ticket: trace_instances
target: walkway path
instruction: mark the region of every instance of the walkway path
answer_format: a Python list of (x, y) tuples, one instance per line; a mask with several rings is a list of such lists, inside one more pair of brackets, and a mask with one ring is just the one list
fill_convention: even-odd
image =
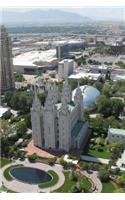
[[(27, 160), (26, 160), (22, 162), (18, 160), (14, 163), (11, 163), (5, 166), (1, 169), (0, 170), (0, 175), (2, 175), (2, 181), (5, 186), (9, 189), (13, 191), (15, 191), (21, 193), (36, 193), (40, 192), (49, 193), (56, 190), (61, 187), (64, 183), (65, 179), (63, 172), (63, 168), (61, 165), (55, 164), (54, 166), (46, 165), (48, 164), (38, 163), (31, 163)], [(51, 170), (55, 171), (58, 175), (59, 176), (59, 180), (58, 183), (53, 186), (52, 186), (48, 188), (39, 189), (38, 185), (33, 184), (29, 184), (21, 182), (17, 180), (7, 181), (2, 174), (3, 174), (3, 171), (10, 166), (16, 165), (18, 164), (22, 164), (27, 167), (31, 167), (36, 168), (47, 171)], [(87, 171), (83, 170), (81, 170), (81, 173), (92, 180), (94, 183), (96, 187), (96, 190), (92, 191), (95, 192), (100, 193), (102, 190), (102, 184), (99, 179), (98, 177), (98, 173), (95, 171), (94, 170), (92, 174), (88, 174)]]
[(46, 192), (51, 192), (57, 189), (62, 186), (65, 180), (64, 174), (62, 172), (62, 167), (61, 165), (57, 165), (57, 164), (52, 167), (46, 164), (40, 163), (31, 163), (27, 161), (22, 162), (20, 161), (16, 161), (16, 162), (12, 164), (12, 163), (5, 166), (1, 169), (2, 173), (3, 173), (4, 170), (10, 166), (12, 166), (18, 164), (22, 164), (27, 167), (31, 167), (36, 168), (47, 171), (49, 170), (53, 170), (54, 171), (58, 174), (59, 178), (59, 179), (58, 183), (51, 187), (42, 189), (39, 188), (38, 185), (33, 184), (29, 184), (21, 182), (17, 180), (7, 181), (2, 174), (2, 181), (4, 185), (8, 188), (13, 191), (24, 193), (29, 193)]
[(104, 164), (109, 164), (110, 159), (109, 161), (109, 159), (97, 158), (89, 156), (83, 155), (80, 156), (82, 160), (93, 162)]
[(102, 189), (102, 184), (99, 178), (98, 177), (98, 172), (96, 171), (92, 171), (92, 174), (88, 174), (86, 170), (81, 170), (82, 173), (86, 175), (86, 177), (90, 178), (90, 180), (91, 178), (94, 183), (96, 188), (95, 189), (93, 192), (96, 193), (101, 193)]

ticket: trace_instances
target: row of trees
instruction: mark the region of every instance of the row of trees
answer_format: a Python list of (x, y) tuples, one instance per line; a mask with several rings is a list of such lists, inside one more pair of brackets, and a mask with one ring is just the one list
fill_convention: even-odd
[[(4, 100), (7, 104), (10, 107), (15, 110), (19, 110), (21, 114), (29, 113), (30, 111), (31, 105), (32, 107), (33, 96), (34, 96), (33, 92), (29, 91), (31, 92), (23, 91), (8, 91), (10, 92), (6, 92), (5, 96), (5, 100)], [(41, 104), (44, 104), (47, 94), (48, 93), (41, 93), (43, 94), (38, 94), (38, 96), (41, 102)]]
[[(28, 141), (31, 137), (31, 135), (29, 135), (26, 133), (27, 129), (27, 126), (26, 121), (22, 120), (21, 122), (21, 120), (15, 123), (16, 124), (11, 124), (6, 120), (1, 120), (0, 123), (1, 127), (0, 132), (1, 148), (2, 150), (1, 155), (7, 157), (16, 157), (17, 153), (21, 153), (19, 152), (17, 152), (15, 148), (16, 148), (15, 143), (19, 138), (23, 138), (24, 140), (24, 142), (20, 145), (23, 147), (25, 147), (26, 146)], [(21, 154), (22, 156), (22, 153)]]
[(100, 114), (99, 114), (94, 118), (89, 119), (91, 118), (89, 118), (88, 111), (86, 111), (84, 117), (85, 115), (85, 117), (89, 122), (89, 127), (91, 128), (92, 132), (97, 132), (99, 137), (101, 134), (105, 134), (106, 132), (106, 136), (108, 131), (109, 126), (111, 126), (113, 128), (120, 128), (124, 129), (125, 127), (125, 120), (124, 118), (120, 124), (119, 121), (113, 116), (112, 116), (105, 118)]
[(124, 104), (122, 100), (117, 98), (109, 98), (104, 95), (102, 95), (98, 97), (95, 104), (98, 112), (102, 114), (103, 114), (104, 117), (115, 116), (113, 117), (118, 118), (120, 114), (122, 114), (124, 108)]
[(30, 110), (32, 103), (33, 98), (33, 94), (32, 92), (22, 91), (10, 91), (6, 93), (5, 96), (5, 101), (9, 107), (10, 107), (15, 110), (19, 110), (22, 113), (28, 113)]

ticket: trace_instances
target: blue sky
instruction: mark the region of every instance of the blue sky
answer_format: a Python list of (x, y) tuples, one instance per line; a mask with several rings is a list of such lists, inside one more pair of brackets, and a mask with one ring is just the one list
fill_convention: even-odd
[[(60, 7), (62, 8), (57, 7), (53, 8), (44, 8), (44, 10), (47, 9), (58, 9), (70, 12), (73, 12), (81, 15), (82, 16), (93, 18), (99, 20), (113, 20), (117, 21), (116, 20), (120, 21), (124, 19), (125, 22), (125, 7), (95, 7), (77, 8), (79, 7), (75, 8), (66, 8)], [(23, 9), (25, 8), (20, 9), (22, 8), (17, 9), (19, 8), (14, 9), (13, 10), (12, 8), (8, 10), (15, 11), (23, 12), (28, 10), (32, 10), (35, 8), (27, 8)], [(36, 7), (35, 9), (40, 9), (40, 7), (38, 8)], [(42, 7), (41, 9), (43, 9)]]

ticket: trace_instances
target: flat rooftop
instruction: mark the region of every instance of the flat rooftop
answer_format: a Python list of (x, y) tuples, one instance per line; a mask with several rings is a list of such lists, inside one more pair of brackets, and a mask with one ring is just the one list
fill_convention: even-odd
[(31, 66), (36, 66), (35, 62), (50, 62), (57, 59), (56, 56), (56, 49), (49, 49), (51, 50), (43, 51), (31, 51), (24, 53), (23, 53), (19, 55), (14, 57), (13, 60), (13, 65)]
[(7, 108), (0, 106), (0, 118), (9, 110), (11, 109), (9, 108)]
[(60, 60), (59, 64), (64, 64), (66, 62), (71, 63), (69, 62), (73, 62), (73, 60), (71, 59), (65, 59), (61, 61)]
[(82, 72), (79, 72), (71, 74), (68, 78), (73, 79), (79, 79), (87, 77), (91, 79), (97, 80), (100, 76), (100, 73), (90, 73)]
[(125, 137), (125, 130), (123, 129), (109, 128), (109, 133), (116, 135), (124, 135)]

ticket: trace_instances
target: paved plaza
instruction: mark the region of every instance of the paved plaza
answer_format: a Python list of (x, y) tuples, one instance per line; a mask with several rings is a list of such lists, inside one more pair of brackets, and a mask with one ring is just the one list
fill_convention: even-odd
[(30, 184), (24, 183), (15, 179), (11, 181), (7, 181), (2, 174), (2, 177), (2, 181), (5, 186), (9, 189), (16, 192), (25, 193), (32, 193), (45, 192), (43, 193), (51, 192), (61, 187), (64, 183), (65, 179), (64, 174), (63, 174), (61, 165), (55, 164), (54, 166), (46, 165), (48, 164), (38, 163), (31, 163), (27, 160), (23, 162), (19, 161), (14, 162), (16, 163), (10, 164), (9, 164), (5, 166), (1, 169), (1, 172), (3, 173), (4, 170), (9, 167), (15, 165), (19, 164), (23, 164), (26, 167), (30, 167), (39, 169), (43, 170), (47, 172), (47, 171), (52, 170), (56, 172), (58, 174), (59, 178), (58, 182), (55, 185), (48, 188), (46, 188), (40, 189), (37, 184)]

